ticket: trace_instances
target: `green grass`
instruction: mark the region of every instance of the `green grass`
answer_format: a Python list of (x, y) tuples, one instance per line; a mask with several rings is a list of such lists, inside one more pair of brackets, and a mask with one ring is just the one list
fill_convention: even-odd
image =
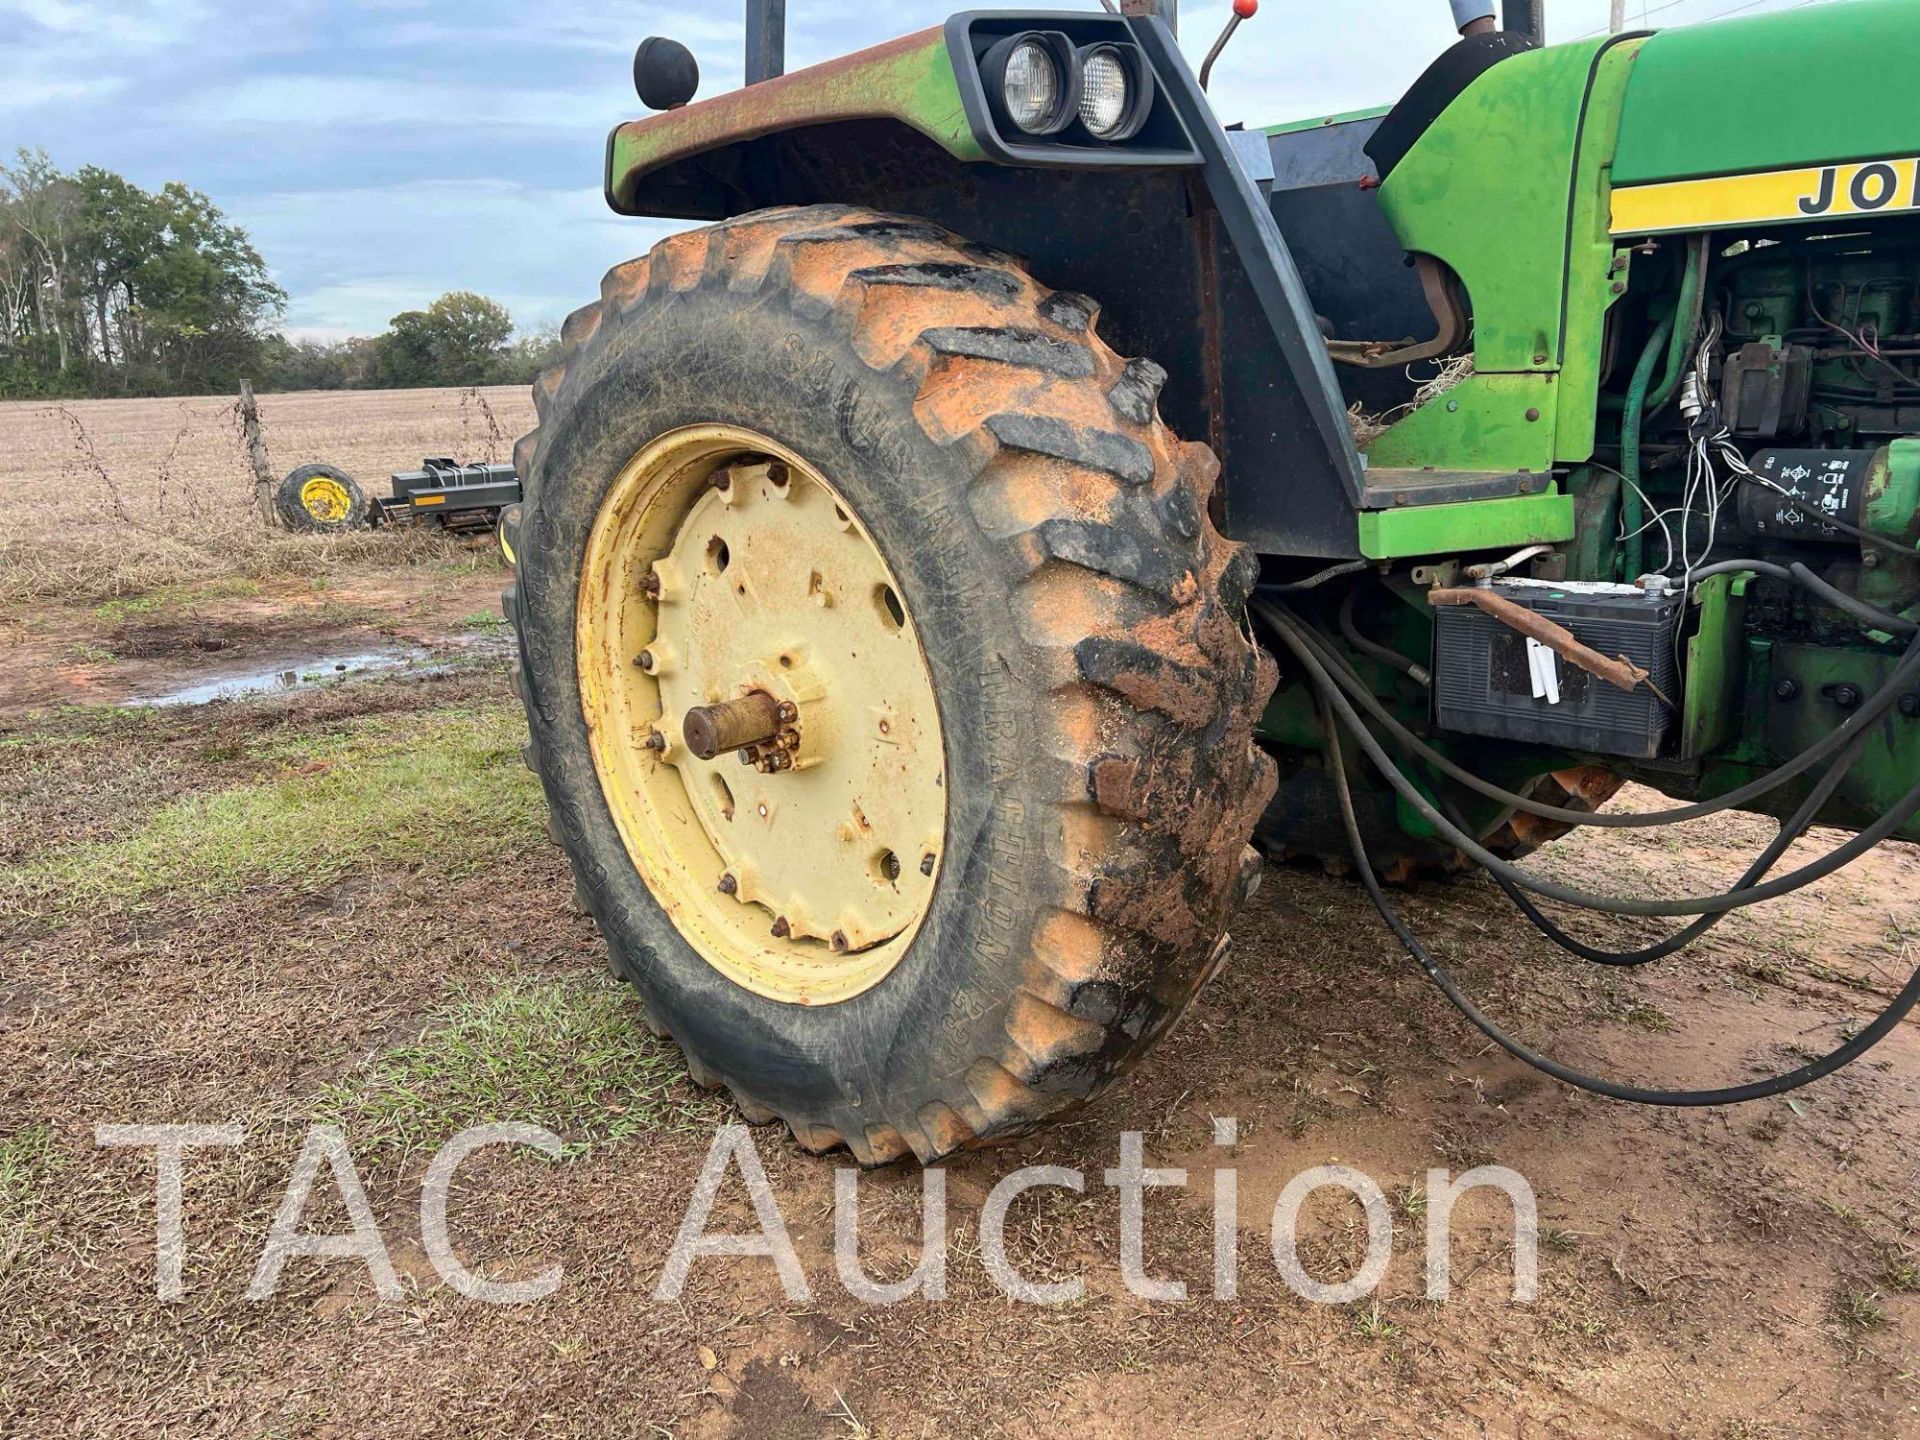
[(1878, 1293), (1866, 1290), (1849, 1290), (1838, 1296), (1835, 1302), (1835, 1314), (1840, 1323), (1849, 1330), (1862, 1331), (1874, 1330), (1885, 1324), (1887, 1318)]
[(26, 1232), (39, 1205), (42, 1194), (60, 1160), (49, 1126), (35, 1123), (0, 1141), (0, 1272), (9, 1268), (25, 1244)]
[(311, 891), (368, 868), (418, 861), (431, 865), (437, 878), (457, 878), (539, 838), (541, 806), (537, 785), (518, 760), (525, 725), (516, 708), (494, 707), (417, 712), (402, 731), (288, 743), (281, 753), (325, 762), (315, 773), (283, 775), (211, 793), (195, 794), (161, 807), (143, 826), (121, 838), (74, 846), (0, 869), (0, 911), (40, 917), (85, 908), (122, 907), (171, 898), (227, 898), (253, 887), (279, 885)]
[(258, 582), (242, 576), (226, 576), (192, 584), (168, 585), (131, 597), (108, 600), (94, 607), (94, 615), (101, 620), (113, 623), (172, 610), (188, 610), (204, 600), (257, 597), (262, 591)]
[(1897, 1249), (1889, 1249), (1885, 1256), (1883, 1278), (1889, 1289), (1904, 1293), (1920, 1293), (1920, 1256)]
[(461, 623), (463, 629), (469, 632), (490, 635), (502, 633), (507, 629), (507, 623), (501, 614), (493, 611), (481, 611), (468, 615)]
[(723, 1112), (688, 1089), (679, 1054), (646, 1032), (631, 992), (607, 977), (509, 983), (498, 990), (467, 992), (430, 1024), (414, 1042), (391, 1050), (322, 1093), (319, 1116), (344, 1126), (358, 1153), (400, 1155), (437, 1146), (462, 1128), (504, 1121), (527, 1121), (562, 1134), (570, 1154), (640, 1135), (708, 1127)]

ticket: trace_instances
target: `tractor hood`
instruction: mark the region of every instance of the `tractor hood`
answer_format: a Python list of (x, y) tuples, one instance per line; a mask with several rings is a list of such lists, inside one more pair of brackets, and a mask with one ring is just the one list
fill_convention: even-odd
[(1909, 0), (1850, 1), (1661, 32), (1639, 47), (1628, 83), (1612, 172), (1614, 234), (1641, 234), (1920, 209), (1920, 107), (1912, 102), (1913, 62), (1920, 53), (1920, 6)]

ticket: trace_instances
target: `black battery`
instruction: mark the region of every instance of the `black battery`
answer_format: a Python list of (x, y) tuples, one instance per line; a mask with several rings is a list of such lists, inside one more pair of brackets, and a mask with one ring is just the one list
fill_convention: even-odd
[(1644, 683), (1630, 693), (1598, 678), (1479, 609), (1468, 606), (1435, 607), (1434, 721), (1441, 730), (1561, 747), (1587, 753), (1648, 759), (1660, 756), (1677, 718), (1660, 696), (1680, 699), (1674, 641), (1684, 603), (1680, 590), (1648, 591), (1625, 585), (1507, 579), (1490, 586), (1497, 594), (1564, 627), (1580, 642), (1607, 657), (1623, 657), (1648, 673), (1653, 689)]

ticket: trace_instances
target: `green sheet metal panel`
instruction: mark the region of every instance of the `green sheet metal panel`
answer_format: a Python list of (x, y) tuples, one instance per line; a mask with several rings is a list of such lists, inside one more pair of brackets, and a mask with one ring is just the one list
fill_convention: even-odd
[(806, 125), (856, 119), (896, 119), (914, 128), (963, 161), (986, 159), (966, 117), (943, 29), (934, 28), (646, 119), (621, 124), (609, 136), (605, 193), (613, 210), (632, 214), (632, 198), (642, 177), (666, 164), (726, 145)]
[(1912, 0), (1846, 0), (1658, 33), (1640, 49), (1630, 80), (1612, 175), (1615, 186), (1920, 153), (1920, 107), (1914, 100), (1916, 61), (1920, 61), (1920, 4)]

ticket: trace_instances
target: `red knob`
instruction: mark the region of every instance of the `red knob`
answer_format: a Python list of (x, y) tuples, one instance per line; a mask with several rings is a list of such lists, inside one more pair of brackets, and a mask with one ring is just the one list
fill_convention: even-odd
[(1258, 7), (1258, 0), (1233, 0), (1232, 8), (1235, 15), (1242, 19), (1250, 19), (1256, 14)]

